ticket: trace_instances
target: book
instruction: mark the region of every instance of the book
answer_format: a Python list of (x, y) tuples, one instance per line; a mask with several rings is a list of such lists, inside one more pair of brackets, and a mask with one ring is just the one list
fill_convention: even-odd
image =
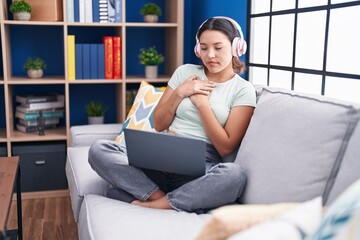
[(80, 22), (84, 23), (85, 21), (85, 1), (90, 1), (88, 0), (79, 0), (79, 22)]
[(113, 79), (113, 37), (111, 36), (105, 36), (103, 37), (104, 47), (105, 65), (105, 79)]
[[(29, 120), (19, 119), (19, 123), (24, 126), (38, 126), (38, 124), (37, 120)], [(59, 118), (49, 118), (51, 119), (47, 118), (49, 119), (45, 119), (45, 125), (47, 125), (58, 124), (59, 122)]]
[(75, 35), (68, 35), (67, 37), (68, 43), (67, 47), (68, 61), (68, 79), (70, 80), (74, 80), (76, 79), (75, 70), (76, 69), (75, 62)]
[(107, 0), (99, 0), (99, 22), (102, 23), (107, 23), (108, 21), (108, 4)]
[[(43, 110), (33, 110), (32, 110), (28, 108), (21, 105), (17, 106), (16, 107), (16, 111), (24, 113), (40, 113), (38, 112)], [(59, 111), (61, 110), (62, 111), (65, 109), (61, 108), (52, 108), (54, 109), (48, 109), (42, 111), (44, 112), (44, 111), (48, 112)]]
[(108, 22), (115, 22), (115, 1), (113, 0), (108, 0), (107, 6), (108, 8)]
[(82, 67), (83, 79), (90, 79), (90, 44), (82, 44)]
[(78, 22), (80, 21), (79, 12), (79, 0), (73, 0), (74, 2), (74, 22)]
[[(43, 111), (43, 116), (45, 119), (56, 118), (60, 118), (64, 117), (64, 110), (57, 110), (53, 111)], [(36, 120), (39, 115), (39, 113), (38, 112), (34, 113), (27, 113), (16, 111), (15, 116), (16, 117), (20, 119), (29, 120)]]
[(90, 44), (90, 78), (93, 79), (97, 79), (98, 77), (98, 68), (97, 64), (98, 56), (98, 49), (97, 44)]
[(82, 44), (77, 44), (79, 43), (75, 44), (75, 57), (76, 75), (76, 79), (83, 79), (83, 75), (82, 58)]
[(115, 22), (122, 22), (122, 8), (121, 4), (122, 6), (122, 1), (120, 0), (115, 0)]
[(23, 94), (17, 95), (16, 94), (15, 101), (22, 104), (31, 103), (46, 102), (51, 101), (55, 101), (57, 100), (57, 96), (56, 94), (44, 93), (37, 93), (33, 94)]
[(51, 102), (46, 102), (36, 103), (32, 103), (22, 104), (22, 106), (27, 108), (31, 110), (43, 110), (57, 108), (63, 108), (64, 106), (64, 101), (53, 101)]
[(114, 36), (113, 39), (113, 65), (114, 63), (113, 70), (113, 78), (116, 79), (120, 79), (122, 78), (121, 59), (121, 37), (119, 36)]
[(92, 1), (93, 1), (97, 1), (96, 0), (92, 0), (91, 2), (90, 0), (86, 0), (84, 1), (85, 13), (85, 21), (86, 23), (90, 23), (93, 22), (93, 5)]
[(98, 50), (97, 67), (98, 65), (98, 79), (105, 79), (105, 60), (104, 45), (103, 43), (101, 44), (97, 44)]
[[(16, 127), (18, 131), (26, 133), (37, 132), (38, 130), (38, 126), (25, 126), (21, 124), (17, 124)], [(50, 125), (45, 125), (45, 129), (53, 129), (57, 127), (57, 125), (56, 124), (52, 124)]]
[(41, 110), (57, 108), (63, 108), (64, 106), (64, 95), (61, 95), (59, 94), (55, 96), (57, 96), (57, 100), (56, 101), (42, 102), (29, 103), (21, 104), (21, 106), (29, 109), (30, 110)]
[(99, 0), (92, 0), (92, 12), (93, 22), (98, 22), (100, 21), (100, 17), (99, 19), (100, 16), (99, 14), (100, 10), (99, 9), (100, 5)]
[(67, 18), (67, 22), (74, 22), (74, 0), (66, 0), (66, 8)]

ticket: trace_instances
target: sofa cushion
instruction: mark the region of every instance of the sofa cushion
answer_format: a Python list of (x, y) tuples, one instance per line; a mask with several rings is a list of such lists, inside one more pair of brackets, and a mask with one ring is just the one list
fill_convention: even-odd
[(340, 167), (339, 171), (335, 180), (334, 185), (329, 194), (328, 201), (327, 199), (326, 205), (330, 205), (342, 191), (355, 181), (360, 178), (360, 123), (358, 122), (353, 134), (350, 139)]
[(122, 124), (101, 124), (97, 125), (90, 125), (72, 126), (70, 130), (71, 147), (82, 146), (90, 146), (96, 140), (101, 139), (114, 140), (116, 137), (119, 131), (122, 127)]
[(193, 239), (204, 224), (209, 215), (198, 215), (194, 213), (180, 212), (173, 210), (163, 210), (146, 208), (107, 198), (102, 196), (89, 194), (85, 196), (81, 210), (79, 219), (78, 230), (80, 239), (98, 240), (103, 239), (109, 240), (128, 239), (147, 239), (152, 240), (165, 239), (180, 240)]
[(134, 100), (134, 102), (120, 131), (118, 135), (115, 140), (115, 141), (125, 147), (124, 129), (129, 128), (143, 130), (153, 130), (153, 112), (163, 93), (165, 89), (163, 88), (157, 88), (150, 84), (145, 81), (142, 81), (140, 87)]
[(74, 148), (70, 147), (69, 146), (67, 154), (67, 160), (65, 169), (69, 187), (71, 199), (72, 208), (75, 221), (77, 222), (81, 205), (85, 195), (90, 193), (95, 194), (105, 195), (106, 191), (108, 187), (108, 183), (99, 176), (91, 167), (88, 162), (88, 155), (89, 147), (78, 147)]
[(249, 126), (241, 145), (235, 162), (241, 165), (247, 171), (248, 181), (241, 202), (249, 204), (259, 204), (281, 202), (299, 202), (309, 200), (319, 196), (326, 196), (325, 190), (330, 191), (351, 135), (359, 117), (358, 111), (352, 105), (320, 96), (298, 93), (283, 89), (263, 88)]

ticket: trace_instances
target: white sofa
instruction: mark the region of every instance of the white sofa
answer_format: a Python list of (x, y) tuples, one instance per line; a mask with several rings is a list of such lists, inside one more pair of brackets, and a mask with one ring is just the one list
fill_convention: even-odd
[[(360, 177), (360, 124), (358, 124), (360, 116), (360, 109), (359, 105), (339, 101), (319, 96), (304, 94), (286, 90), (266, 87), (258, 89), (258, 103), (248, 129), (236, 156), (235, 162), (243, 166), (247, 173), (248, 179), (246, 188), (241, 199), (241, 204), (267, 204), (283, 202), (303, 202), (322, 195), (324, 205), (329, 206), (344, 189)], [(95, 173), (88, 164), (88, 148), (97, 139), (107, 139), (114, 140), (121, 128), (121, 124), (75, 126), (71, 128), (71, 144), (67, 153), (66, 174), (68, 180), (74, 217), (78, 225), (79, 239), (85, 240), (106, 239), (194, 239), (206, 222), (210, 214), (197, 215), (193, 213), (179, 212), (172, 210), (158, 210), (139, 207), (105, 197), (108, 184)]]

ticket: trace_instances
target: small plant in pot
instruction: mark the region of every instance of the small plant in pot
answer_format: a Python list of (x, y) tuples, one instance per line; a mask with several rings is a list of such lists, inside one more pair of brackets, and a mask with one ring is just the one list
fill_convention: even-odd
[(15, 21), (16, 20), (26, 21), (30, 20), (31, 16), (32, 9), (30, 4), (22, 0), (16, 1), (18, 0), (14, 0), (10, 5), (9, 9), (11, 13), (13, 13)]
[(144, 17), (144, 21), (147, 22), (151, 23), (158, 22), (158, 16), (161, 16), (161, 9), (157, 4), (153, 3), (148, 3), (143, 6), (140, 12)]
[(106, 110), (107, 112), (108, 107), (107, 107), (102, 103), (98, 101), (92, 101), (86, 105), (86, 110), (88, 117), (88, 124), (103, 124), (104, 122), (104, 117)]
[(164, 58), (162, 54), (158, 53), (158, 52), (155, 47), (151, 47), (147, 49), (140, 49), (139, 59), (141, 64), (145, 65), (145, 77), (148, 78), (157, 78), (158, 72), (158, 65), (164, 62)]
[(43, 70), (47, 69), (46, 68), (46, 64), (44, 60), (38, 57), (33, 58), (29, 57), (31, 58), (28, 58), (23, 67), (27, 70), (27, 74), (29, 78), (41, 78), (43, 75)]

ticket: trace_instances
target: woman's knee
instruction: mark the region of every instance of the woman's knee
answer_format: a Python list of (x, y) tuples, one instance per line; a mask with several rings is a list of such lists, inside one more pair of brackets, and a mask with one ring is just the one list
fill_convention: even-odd
[(107, 143), (107, 141), (105, 140), (98, 140), (92, 144), (89, 149), (88, 156), (88, 160), (91, 166), (98, 163), (99, 162), (101, 162), (104, 155), (104, 152), (105, 146)]
[(220, 164), (219, 165), (219, 169), (221, 172), (226, 178), (230, 184), (233, 184), (237, 182), (241, 185), (245, 185), (247, 177), (246, 172), (244, 169), (237, 164), (233, 163), (222, 163)]

